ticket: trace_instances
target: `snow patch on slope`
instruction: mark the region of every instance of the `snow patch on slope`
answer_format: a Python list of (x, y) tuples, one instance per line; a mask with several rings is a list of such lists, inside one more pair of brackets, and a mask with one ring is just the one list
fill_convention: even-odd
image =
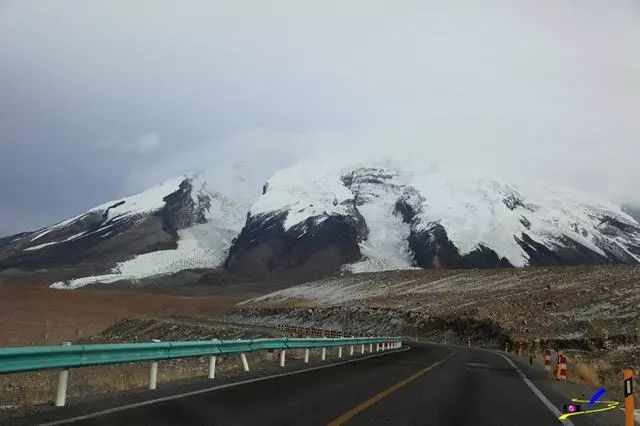
[(373, 183), (367, 182), (354, 185), (351, 190), (357, 193), (358, 205), (358, 210), (365, 220), (368, 230), (368, 238), (359, 244), (361, 253), (364, 257), (363, 261), (346, 266), (345, 269), (354, 272), (371, 272), (412, 268), (413, 264), (408, 241), (410, 230), (409, 225), (404, 223), (401, 217), (394, 213), (396, 202), (402, 193), (402, 187), (390, 179), (386, 184)]
[(90, 210), (89, 212), (99, 212), (108, 210), (108, 220), (117, 219), (121, 219), (130, 216), (153, 212), (162, 209), (165, 204), (164, 199), (166, 196), (175, 192), (179, 189), (181, 183), (185, 180), (184, 176), (170, 179), (161, 184), (144, 191), (138, 194), (105, 203)]
[(316, 166), (306, 163), (302, 163), (297, 166), (277, 171), (266, 185), (266, 193), (251, 207), (250, 214), (254, 216), (284, 211), (289, 211), (284, 225), (285, 231), (311, 217), (349, 214), (349, 206), (353, 201), (353, 194), (340, 182), (340, 175), (337, 170), (328, 170), (318, 171)]
[[(168, 195), (178, 190), (180, 185), (185, 178), (184, 176), (170, 179), (159, 185), (153, 187), (138, 194), (105, 203), (91, 209), (87, 212), (73, 217), (38, 231), (37, 235), (31, 239), (31, 243), (53, 232), (61, 229), (83, 218), (90, 213), (99, 213), (108, 210), (108, 214), (105, 220), (120, 220), (130, 216), (151, 213), (160, 209), (165, 205), (164, 198)], [(51, 242), (37, 246), (24, 249), (26, 250), (35, 250), (63, 242), (69, 241), (75, 238), (56, 242)]]
[(514, 266), (524, 266), (527, 260), (521, 248), (514, 239), (514, 235), (519, 235), (524, 228), (520, 221), (520, 215), (509, 210), (502, 200), (507, 196), (518, 192), (512, 188), (494, 181), (468, 179), (464, 177), (453, 178), (440, 173), (416, 173), (410, 184), (424, 197), (421, 208), (422, 224), (416, 228), (420, 230), (426, 229), (433, 223), (439, 223), (446, 229), (448, 236), (458, 249), (461, 255), (471, 252), (481, 244), (491, 248), (501, 257), (507, 257)]
[(179, 238), (177, 249), (158, 251), (137, 256), (130, 260), (120, 263), (112, 270), (110, 274), (85, 277), (64, 282), (56, 282), (50, 286), (56, 289), (74, 289), (97, 283), (107, 284), (125, 280), (135, 281), (150, 277), (173, 274), (188, 269), (215, 268), (221, 265), (225, 260), (233, 240), (244, 225), (245, 213), (248, 206), (228, 199), (219, 194), (213, 194), (211, 202), (211, 208), (207, 216), (207, 223), (197, 225), (178, 231)]
[(35, 246), (29, 247), (24, 249), (24, 251), (32, 251), (41, 249), (50, 246), (79, 239), (87, 234), (86, 232), (83, 232), (76, 234), (69, 237), (65, 239), (64, 240), (51, 242)]

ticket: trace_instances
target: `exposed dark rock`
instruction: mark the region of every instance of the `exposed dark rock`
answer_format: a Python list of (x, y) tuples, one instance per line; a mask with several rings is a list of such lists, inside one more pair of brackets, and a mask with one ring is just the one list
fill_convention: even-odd
[(553, 250), (537, 242), (525, 233), (522, 233), (522, 238), (515, 238), (519, 245), (525, 250), (529, 257), (529, 265), (534, 266), (577, 265), (622, 263), (638, 263), (619, 247), (601, 247), (607, 256), (602, 255), (566, 236), (562, 236), (558, 241)]
[(198, 202), (195, 208), (194, 219), (195, 223), (202, 224), (207, 223), (206, 213), (210, 211), (211, 207), (211, 196), (202, 188), (197, 195)]
[(344, 185), (349, 188), (355, 185), (364, 183), (379, 184), (386, 184), (388, 180), (394, 176), (384, 169), (374, 168), (360, 168), (342, 176), (341, 179)]
[(503, 199), (503, 203), (511, 210), (514, 210), (519, 207), (525, 207), (525, 205), (521, 199), (515, 195), (511, 194), (509, 195)]
[(458, 249), (453, 242), (449, 239), (445, 228), (440, 223), (433, 223), (426, 227), (422, 226), (418, 216), (420, 212), (423, 199), (415, 189), (408, 187), (395, 205), (395, 213), (401, 215), (404, 222), (412, 226), (408, 240), (416, 265), (425, 268), (453, 268), (457, 267), (470, 268), (485, 268), (508, 267), (512, 266), (506, 258), (501, 258), (491, 249), (482, 245), (471, 252), (461, 256)]
[(438, 223), (436, 223), (423, 230), (419, 231), (412, 229), (409, 238), (409, 246), (413, 253), (417, 265), (424, 268), (450, 268), (459, 266), (460, 258), (459, 252), (457, 248), (448, 237), (447, 233), (443, 226)]
[(462, 257), (459, 262), (459, 266), (466, 268), (493, 268), (512, 267), (508, 259), (498, 256), (495, 251), (483, 245), (479, 245), (476, 249)]
[(400, 214), (404, 223), (411, 224), (414, 222), (421, 211), (421, 205), (424, 199), (419, 193), (418, 191), (411, 187), (406, 187), (401, 196), (396, 203), (394, 213), (396, 214)]
[(360, 215), (348, 216), (327, 216), (311, 217), (285, 231), (283, 224), (288, 213), (282, 213), (253, 216), (249, 217), (246, 225), (231, 247), (226, 267), (231, 273), (260, 277), (268, 279), (286, 275), (292, 279), (301, 278), (308, 279), (337, 273), (344, 264), (355, 262), (361, 258), (358, 242), (366, 235), (366, 227)]
[(549, 266), (560, 265), (562, 261), (561, 257), (545, 246), (532, 239), (528, 234), (522, 232), (521, 238), (514, 237), (517, 242), (529, 256), (529, 264), (532, 266)]
[(624, 233), (625, 234), (633, 234), (635, 233), (640, 234), (640, 228), (630, 223), (624, 223), (617, 219), (609, 216), (606, 216), (601, 219), (600, 226), (599, 224), (598, 228), (603, 234), (613, 236), (619, 236)]
[(159, 214), (165, 221), (167, 231), (174, 234), (176, 231), (193, 225), (195, 217), (194, 213), (196, 206), (191, 196), (192, 188), (191, 182), (186, 178), (180, 185), (178, 190), (168, 195), (164, 199), (165, 205)]

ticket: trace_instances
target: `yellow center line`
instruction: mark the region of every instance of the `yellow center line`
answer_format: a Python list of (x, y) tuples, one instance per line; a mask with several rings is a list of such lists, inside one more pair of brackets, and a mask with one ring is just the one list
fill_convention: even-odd
[(381, 400), (395, 391), (413, 381), (444, 362), (449, 358), (455, 354), (455, 351), (451, 351), (451, 353), (441, 360), (434, 363), (381, 392), (370, 399), (351, 409), (328, 423), (328, 426), (338, 426), (342, 425), (355, 416)]

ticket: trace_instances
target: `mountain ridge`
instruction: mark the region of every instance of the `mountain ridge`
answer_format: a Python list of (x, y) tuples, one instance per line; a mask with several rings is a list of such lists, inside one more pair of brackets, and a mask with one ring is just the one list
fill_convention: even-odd
[(492, 268), (592, 264), (636, 264), (640, 262), (640, 224), (614, 204), (574, 191), (557, 187), (525, 189), (496, 180), (448, 173), (428, 167), (411, 168), (392, 163), (369, 163), (329, 166), (305, 162), (277, 171), (264, 185), (262, 193), (252, 205), (207, 189), (207, 183), (199, 176), (181, 176), (138, 194), (105, 203), (79, 215), (33, 233), (24, 233), (0, 239), (0, 269), (41, 270), (83, 265), (67, 279), (53, 283), (54, 288), (70, 289), (98, 283), (141, 282), (148, 278), (170, 276), (189, 270), (219, 271), (251, 281), (279, 280), (299, 282), (337, 274), (419, 268)]

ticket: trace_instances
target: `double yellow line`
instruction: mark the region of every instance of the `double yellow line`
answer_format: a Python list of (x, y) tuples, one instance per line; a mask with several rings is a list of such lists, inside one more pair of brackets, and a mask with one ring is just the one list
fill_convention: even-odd
[(378, 402), (387, 396), (404, 386), (415, 380), (434, 368), (443, 363), (456, 353), (452, 350), (445, 358), (432, 364), (379, 393), (370, 399), (362, 403), (329, 422), (327, 426), (338, 426), (342, 425), (355, 416)]

